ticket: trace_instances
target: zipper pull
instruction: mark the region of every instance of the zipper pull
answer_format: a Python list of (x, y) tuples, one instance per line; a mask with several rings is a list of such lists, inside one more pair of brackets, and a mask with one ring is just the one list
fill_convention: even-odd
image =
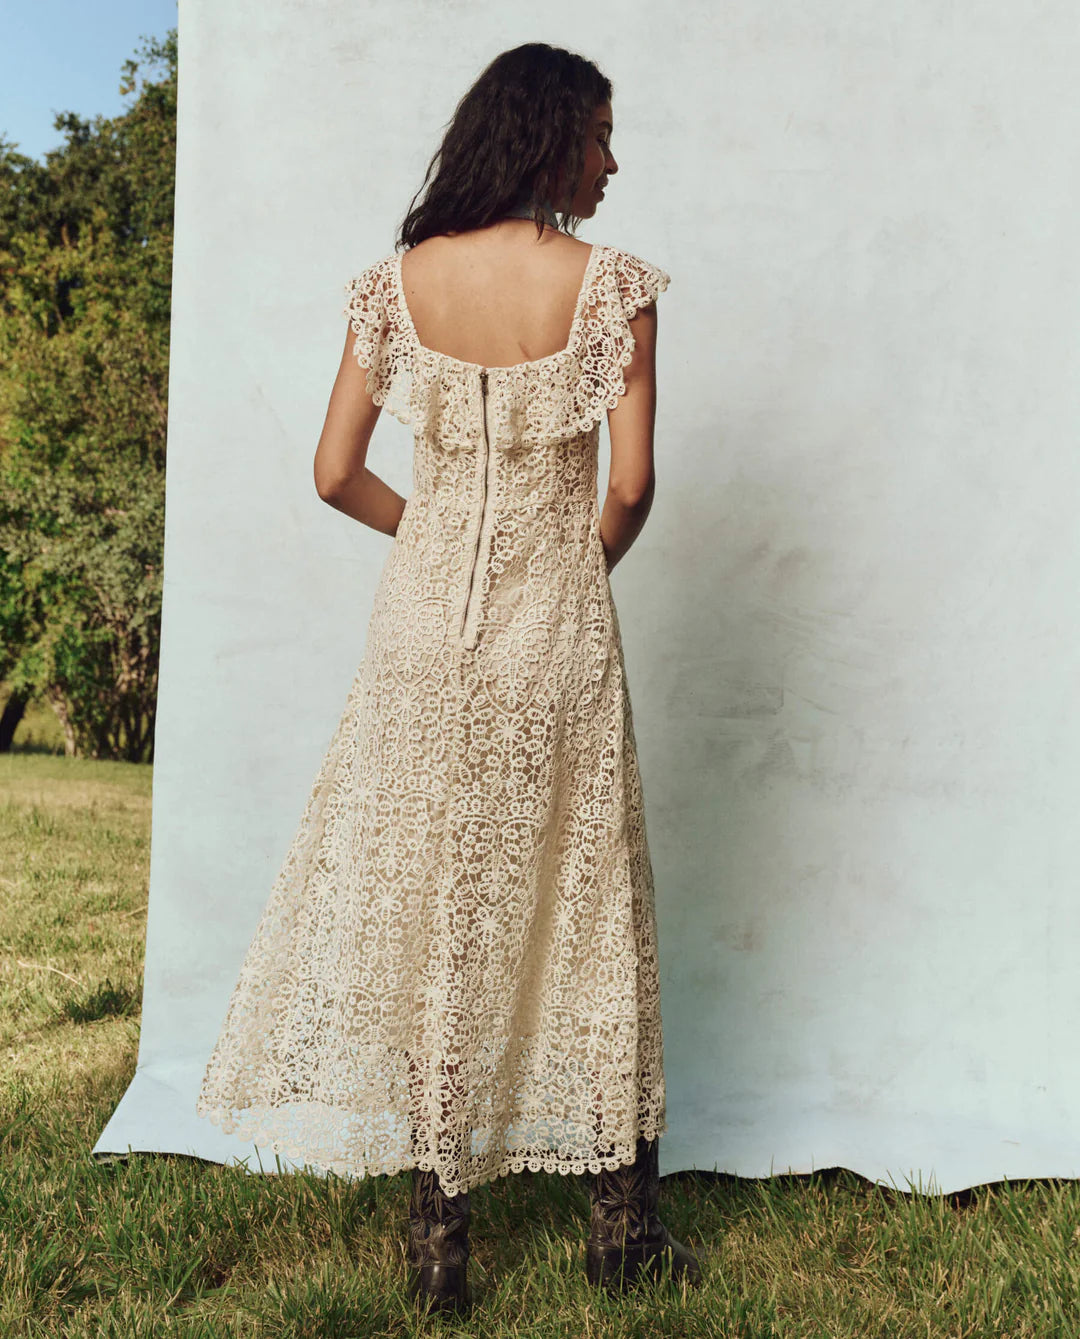
[(487, 395), (487, 384), (488, 372), (486, 368), (480, 370), (482, 394)]

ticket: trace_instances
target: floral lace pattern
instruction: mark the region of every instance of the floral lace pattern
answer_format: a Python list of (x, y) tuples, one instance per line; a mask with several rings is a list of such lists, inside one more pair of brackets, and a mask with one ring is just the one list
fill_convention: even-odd
[(197, 1112), (241, 1139), (340, 1174), (365, 1175), (434, 1168), (448, 1195), (523, 1168), (579, 1174), (633, 1162), (638, 1137), (655, 1138), (667, 1128), (653, 879), (622, 642), (600, 538), (597, 481), (599, 424), (625, 391), (623, 372), (635, 348), (629, 319), (671, 282), (666, 272), (627, 252), (597, 244), (590, 254), (567, 347), (547, 358), (486, 369), (422, 347), (405, 304), (398, 253), (377, 262), (348, 284), (346, 308), (371, 397), (414, 431), (413, 486), (377, 585), (364, 654), (292, 842), (253, 935), (198, 1094)]

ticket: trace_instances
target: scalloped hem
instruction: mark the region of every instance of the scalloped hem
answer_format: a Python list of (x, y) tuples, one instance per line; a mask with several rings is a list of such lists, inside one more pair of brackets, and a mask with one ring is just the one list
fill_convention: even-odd
[(638, 1138), (659, 1139), (668, 1129), (666, 1118), (644, 1123), (630, 1140), (614, 1141), (615, 1153), (609, 1157), (593, 1159), (569, 1158), (554, 1152), (531, 1154), (505, 1153), (498, 1163), (459, 1180), (453, 1179), (445, 1169), (424, 1159), (376, 1157), (360, 1163), (351, 1159), (332, 1156), (324, 1161), (306, 1157), (302, 1149), (284, 1136), (275, 1134), (273, 1126), (264, 1119), (234, 1120), (229, 1112), (221, 1108), (206, 1109), (197, 1103), (196, 1114), (220, 1128), (223, 1133), (286, 1157), (304, 1167), (356, 1179), (382, 1175), (389, 1176), (414, 1169), (437, 1172), (442, 1192), (451, 1197), (504, 1177), (527, 1170), (564, 1176), (593, 1174), (631, 1164), (636, 1160)]

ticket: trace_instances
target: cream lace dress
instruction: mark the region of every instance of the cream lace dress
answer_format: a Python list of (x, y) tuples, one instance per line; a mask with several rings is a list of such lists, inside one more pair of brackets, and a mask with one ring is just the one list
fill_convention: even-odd
[(597, 477), (599, 424), (621, 396), (634, 342), (628, 319), (669, 284), (669, 274), (633, 254), (597, 243), (590, 253), (566, 349), (529, 363), (483, 368), (422, 347), (407, 308), (398, 252), (379, 260), (346, 286), (355, 349), (373, 399), (414, 430), (413, 486), (377, 585), (364, 654), (292, 843), (252, 938), (197, 1097), (197, 1113), (242, 1139), (328, 1171), (358, 1176), (434, 1167), (448, 1195), (521, 1169), (580, 1174), (633, 1161), (637, 1136), (655, 1137), (667, 1129), (653, 881), (622, 644), (599, 532)]

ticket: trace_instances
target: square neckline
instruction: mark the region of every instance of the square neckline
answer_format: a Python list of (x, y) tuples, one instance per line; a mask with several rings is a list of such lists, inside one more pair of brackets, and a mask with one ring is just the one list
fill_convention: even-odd
[(441, 359), (461, 367), (478, 371), (497, 372), (510, 372), (518, 369), (540, 366), (567, 357), (573, 350), (576, 343), (578, 330), (584, 313), (585, 299), (591, 285), (594, 269), (603, 247), (601, 243), (591, 243), (590, 253), (578, 293), (567, 343), (563, 348), (541, 358), (508, 365), (495, 366), (466, 361), (428, 347), (421, 342), (410, 312), (404, 288), (401, 263), (404, 251), (395, 252), (393, 259), (393, 271), (398, 302), (410, 337), (417, 350), (429, 356)]

